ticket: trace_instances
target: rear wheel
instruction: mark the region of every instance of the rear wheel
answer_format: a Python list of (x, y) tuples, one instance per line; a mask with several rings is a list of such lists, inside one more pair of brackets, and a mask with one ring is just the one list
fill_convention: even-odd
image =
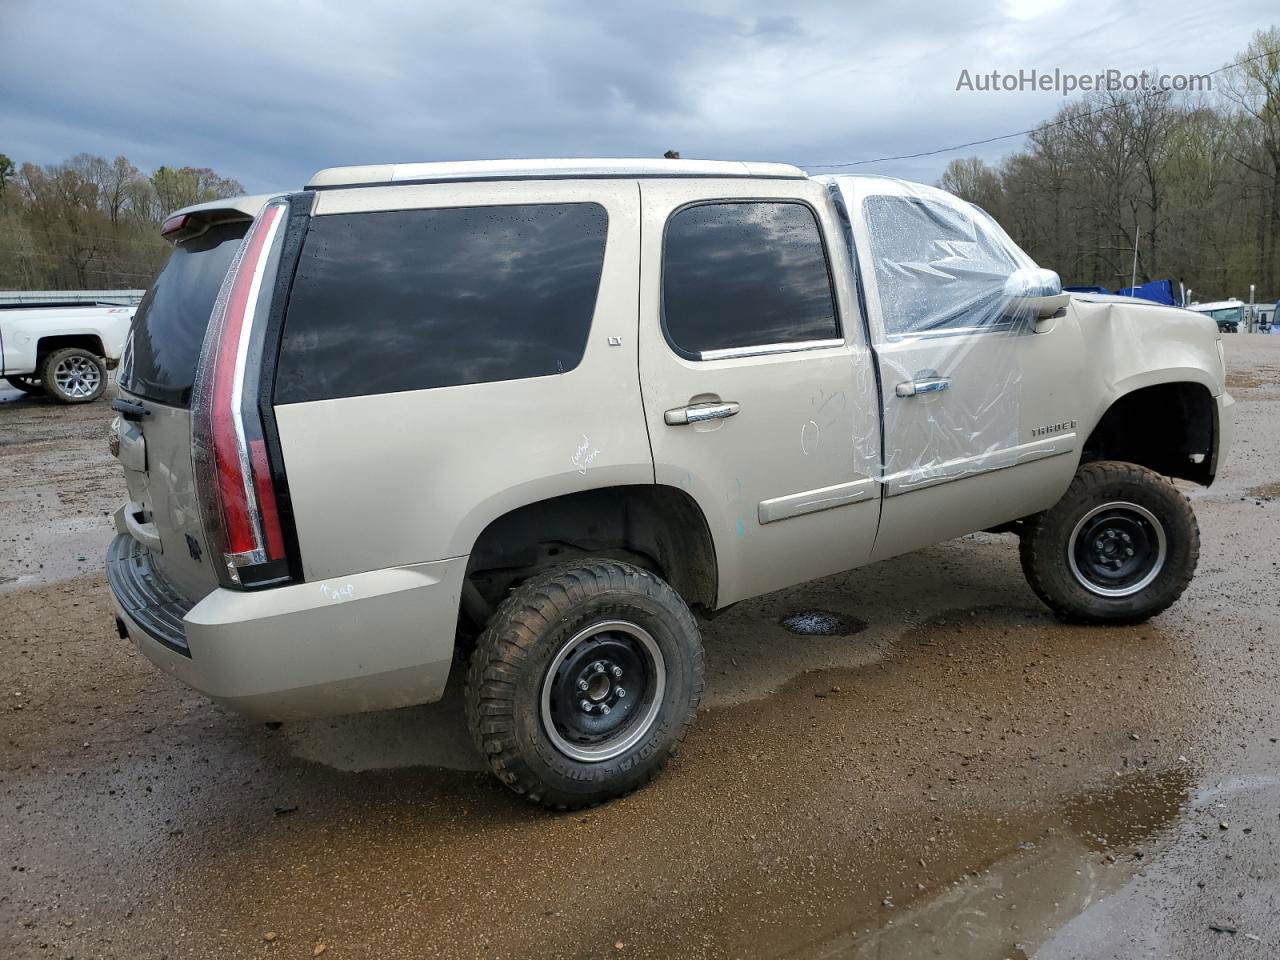
[(580, 808), (630, 792), (653, 778), (676, 751), (694, 717), (703, 689), (703, 654), (698, 628), (687, 606), (665, 581), (629, 563), (598, 559), (555, 568), (525, 582), (501, 604), (477, 642), (469, 670), (466, 702), (469, 725), (477, 746), (500, 781), (539, 805), (560, 809)]
[(22, 392), (31, 395), (38, 395), (44, 392), (42, 385), (39, 381), (30, 377), (14, 375), (10, 375), (5, 378), (10, 385)]
[(1189, 503), (1170, 482), (1147, 468), (1120, 462), (1095, 462), (1081, 467), (1065, 495), (1054, 507), (1028, 521), (1020, 543), (1022, 566), (1028, 581), (1040, 599), (1065, 619), (1083, 622), (1141, 622), (1165, 610), (1180, 597), (1192, 579), (1198, 558), (1199, 531)]
[(41, 373), (41, 379), (46, 391), (59, 402), (71, 404), (90, 402), (100, 397), (105, 389), (107, 378), (106, 370), (101, 360), (89, 351), (81, 348), (65, 348), (53, 352), (45, 359)]

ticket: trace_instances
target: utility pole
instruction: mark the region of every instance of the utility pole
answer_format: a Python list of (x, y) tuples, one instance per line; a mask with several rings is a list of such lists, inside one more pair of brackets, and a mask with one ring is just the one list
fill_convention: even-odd
[(1140, 224), (1135, 223), (1135, 239), (1133, 263), (1131, 282), (1131, 296), (1136, 296), (1136, 291), (1132, 288), (1136, 287), (1136, 269), (1138, 257), (1138, 244), (1140, 232)]

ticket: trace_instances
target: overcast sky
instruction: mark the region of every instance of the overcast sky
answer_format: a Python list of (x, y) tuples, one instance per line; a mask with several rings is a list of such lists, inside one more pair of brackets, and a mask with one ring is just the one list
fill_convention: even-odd
[[(1254, 31), (1280, 20), (1274, 0), (1064, 3), (1006, 0), (995, 2), (771, 3), (748, 1), (710, 3), (473, 3), (293, 0), (203, 0), (0, 0), (0, 151), (18, 161), (57, 162), (75, 153), (124, 154), (148, 172), (159, 164), (208, 166), (255, 191), (296, 188), (318, 168), (345, 163), (538, 156), (655, 156), (672, 147), (687, 157), (778, 160), (810, 165), (911, 153), (1027, 128), (1050, 115), (1064, 100), (1053, 92), (982, 93), (955, 90), (961, 73), (1029, 70), (1206, 72), (1242, 52)], [(940, 157), (887, 162), (856, 169), (934, 181), (950, 156), (976, 154), (995, 160), (1019, 145), (1015, 140)]]

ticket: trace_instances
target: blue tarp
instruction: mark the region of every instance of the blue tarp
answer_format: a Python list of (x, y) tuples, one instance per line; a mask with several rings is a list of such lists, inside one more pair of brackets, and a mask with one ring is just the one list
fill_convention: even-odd
[(1063, 287), (1064, 291), (1072, 292), (1100, 294), (1110, 295), (1112, 293), (1107, 288), (1099, 286), (1082, 286), (1071, 286)]
[(1119, 296), (1131, 296), (1163, 304), (1173, 305), (1178, 302), (1175, 296), (1171, 280), (1165, 279), (1163, 280), (1152, 281), (1133, 287), (1123, 288), (1117, 292)]

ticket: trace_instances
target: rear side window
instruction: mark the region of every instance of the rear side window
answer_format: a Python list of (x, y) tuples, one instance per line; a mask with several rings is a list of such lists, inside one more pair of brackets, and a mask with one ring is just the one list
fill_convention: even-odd
[(139, 305), (132, 324), (128, 347), (119, 376), (120, 385), (130, 392), (166, 405), (189, 407), (198, 362), (213, 306), (227, 271), (249, 227), (249, 220), (212, 226), (206, 233), (178, 245)]
[(679, 210), (667, 222), (663, 258), (663, 305), (665, 330), (674, 348), (694, 358), (714, 351), (832, 339), (840, 336), (825, 251), (815, 215), (807, 205), (795, 202), (745, 201), (700, 204)]
[(608, 214), (598, 203), (466, 207), (320, 216), (313, 219), (303, 248), (286, 317), (277, 375), (276, 403), (289, 403), (551, 375), (573, 370), (584, 354), (601, 278)]

